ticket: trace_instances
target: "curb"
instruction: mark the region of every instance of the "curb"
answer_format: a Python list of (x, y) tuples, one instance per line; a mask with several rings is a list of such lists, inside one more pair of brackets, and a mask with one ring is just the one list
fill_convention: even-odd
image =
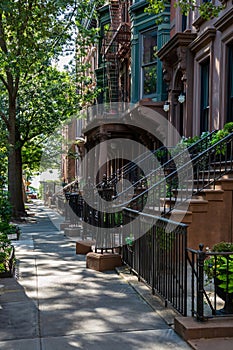
[(116, 267), (115, 269), (119, 276), (124, 279), (147, 304), (162, 318), (167, 325), (173, 328), (174, 326), (174, 318), (180, 316), (180, 314), (170, 306), (166, 306), (164, 300), (162, 300), (158, 294), (153, 295), (150, 288), (144, 283), (138, 280), (138, 277), (134, 274), (133, 274), (128, 266), (124, 266), (120, 267)]

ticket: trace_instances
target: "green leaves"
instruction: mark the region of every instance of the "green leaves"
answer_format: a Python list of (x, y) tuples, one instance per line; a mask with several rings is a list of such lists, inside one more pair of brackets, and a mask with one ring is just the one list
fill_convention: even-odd
[(219, 280), (218, 286), (223, 289), (224, 292), (233, 293), (233, 255), (221, 255), (221, 252), (233, 252), (233, 244), (229, 242), (219, 242), (213, 246), (212, 251), (220, 253), (214, 256), (214, 255), (205, 260), (204, 265), (204, 270), (207, 276), (207, 283), (209, 283), (213, 278)]
[[(228, 259), (227, 258), (222, 256), (221, 259), (221, 263), (219, 262), (218, 272), (217, 277), (221, 282), (219, 285), (219, 287), (223, 288), (223, 290), (228, 292), (229, 293), (233, 293), (233, 255), (230, 255)], [(228, 274), (227, 272), (228, 270)]]
[[(217, 17), (219, 13), (224, 7), (223, 5), (215, 5), (210, 1), (208, 1), (202, 2), (199, 6), (195, 0), (178, 0), (178, 1), (174, 3), (174, 7), (177, 8), (179, 7), (182, 13), (186, 15), (191, 11), (198, 9), (200, 15), (203, 19), (208, 20), (214, 17)], [(157, 15), (161, 13), (165, 10), (165, 7), (170, 5), (170, 2), (165, 0), (148, 0), (149, 5), (145, 9), (147, 13), (153, 14), (157, 14)]]
[(169, 1), (159, 0), (148, 0), (149, 5), (146, 7), (145, 11), (151, 14), (157, 14), (157, 15), (161, 13), (165, 10), (165, 5), (170, 5), (170, 3)]

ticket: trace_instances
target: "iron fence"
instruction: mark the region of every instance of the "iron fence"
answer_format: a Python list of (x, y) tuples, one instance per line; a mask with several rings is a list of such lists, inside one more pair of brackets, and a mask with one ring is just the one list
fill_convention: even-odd
[(204, 251), (204, 247), (201, 243), (198, 250), (191, 249), (187, 249), (187, 259), (191, 267), (191, 306), (192, 316), (201, 321), (205, 321), (213, 317), (220, 317), (233, 316), (233, 252), (218, 252)]
[(187, 226), (184, 224), (146, 214), (136, 212), (130, 209), (125, 209), (125, 217), (132, 217), (127, 221), (131, 222), (133, 216), (137, 214), (140, 218), (139, 223), (139, 232), (146, 232), (138, 238), (129, 243), (123, 246), (122, 251), (123, 261), (131, 268), (133, 272), (137, 274), (138, 278), (143, 280), (147, 285), (151, 287), (153, 293), (157, 292), (165, 301), (165, 305), (170, 304), (180, 313), (185, 316), (187, 315), (187, 261), (186, 257), (187, 239)]

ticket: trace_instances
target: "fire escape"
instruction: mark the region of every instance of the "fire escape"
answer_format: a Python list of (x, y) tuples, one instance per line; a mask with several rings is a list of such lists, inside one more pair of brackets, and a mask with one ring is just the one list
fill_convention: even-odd
[(127, 93), (129, 90), (129, 80), (128, 76), (130, 45), (130, 27), (128, 9), (130, 5), (130, 1), (128, 0), (123, 1), (119, 0), (110, 0), (109, 8), (110, 12), (111, 24), (109, 29), (104, 37), (101, 52), (102, 53), (105, 65), (105, 80), (106, 98), (108, 102), (118, 102), (127, 101)]

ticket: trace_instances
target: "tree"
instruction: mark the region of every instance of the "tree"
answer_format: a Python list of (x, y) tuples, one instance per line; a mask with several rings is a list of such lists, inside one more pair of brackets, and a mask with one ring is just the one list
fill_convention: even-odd
[(65, 71), (61, 72), (55, 68), (48, 67), (45, 74), (40, 75), (40, 77), (36, 77), (30, 86), (23, 84), (19, 92), (20, 100), (19, 108), (20, 118), (20, 127), (21, 141), (18, 147), (21, 147), (22, 163), (23, 172), (31, 175), (44, 169), (46, 165), (52, 167), (58, 168), (58, 160), (61, 156), (61, 147), (62, 141), (58, 126), (60, 127), (62, 122), (72, 116), (76, 113), (76, 105), (77, 96), (76, 91), (75, 76), (71, 76)]
[[(53, 128), (65, 117), (66, 111), (69, 115), (68, 104), (69, 96), (67, 96), (66, 110), (61, 108), (64, 101), (64, 97), (57, 99), (59, 91), (68, 87), (61, 85), (61, 77), (57, 77), (57, 83), (50, 79), (56, 72), (50, 68), (53, 59), (58, 57), (63, 47), (71, 42), (74, 29), (77, 4), (75, 0), (1, 0), (0, 7), (0, 89), (1, 93), (0, 110), (0, 116), (6, 125), (8, 136), (8, 185), (13, 212), (15, 217), (25, 212), (22, 191), (22, 147), (37, 135), (50, 133)], [(35, 106), (40, 101), (37, 110)], [(42, 89), (39, 88), (41, 83), (43, 85)]]

